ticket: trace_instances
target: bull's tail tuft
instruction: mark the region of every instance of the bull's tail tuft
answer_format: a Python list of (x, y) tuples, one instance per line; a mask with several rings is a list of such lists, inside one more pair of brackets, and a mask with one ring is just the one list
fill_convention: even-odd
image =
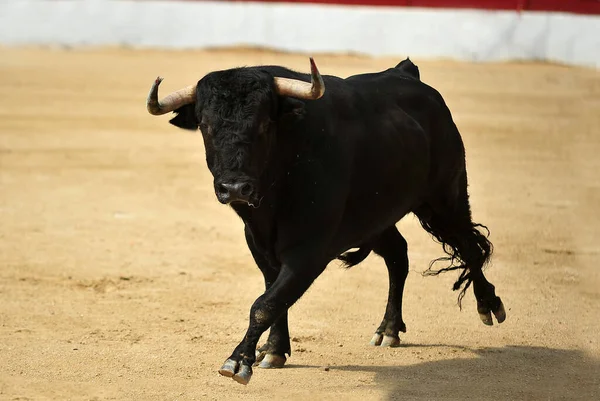
[(395, 68), (402, 70), (404, 72), (411, 77), (415, 79), (420, 80), (420, 73), (417, 65), (415, 65), (407, 56), (407, 58), (399, 63)]
[(346, 252), (338, 256), (337, 259), (343, 261), (343, 267), (350, 268), (362, 262), (368, 257), (372, 250), (372, 248), (368, 247), (361, 247), (355, 251)]
[[(420, 219), (421, 225), (427, 231), (434, 237), (436, 241), (442, 244), (444, 252), (449, 256), (439, 258), (432, 261), (423, 275), (429, 276), (455, 270), (459, 270), (460, 274), (453, 286), (453, 291), (460, 290), (457, 304), (461, 307), (462, 300), (472, 281), (469, 271), (473, 269), (483, 269), (490, 260), (493, 250), (492, 244), (488, 239), (489, 231), (485, 225), (470, 223), (469, 227), (464, 227), (458, 232), (440, 223), (439, 220)], [(437, 262), (444, 262), (448, 263), (448, 267), (437, 270), (432, 269)], [(487, 236), (483, 235), (478, 229), (480, 227), (487, 231)]]

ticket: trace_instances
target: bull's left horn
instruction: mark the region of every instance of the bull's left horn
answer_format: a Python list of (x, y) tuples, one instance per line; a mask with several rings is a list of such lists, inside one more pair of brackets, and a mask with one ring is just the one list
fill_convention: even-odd
[(195, 103), (196, 85), (191, 85), (170, 94), (159, 101), (158, 98), (158, 88), (163, 79), (162, 77), (157, 77), (151, 88), (147, 98), (147, 109), (150, 114), (155, 115), (161, 115), (175, 110), (187, 104)]
[(274, 77), (276, 91), (280, 95), (309, 100), (315, 100), (320, 98), (325, 93), (325, 86), (322, 78), (312, 57), (310, 58), (311, 70), (311, 84), (300, 80), (278, 77)]

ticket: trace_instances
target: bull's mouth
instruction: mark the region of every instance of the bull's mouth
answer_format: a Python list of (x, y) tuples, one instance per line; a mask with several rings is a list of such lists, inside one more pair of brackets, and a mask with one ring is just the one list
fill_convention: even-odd
[(231, 204), (246, 205), (252, 208), (258, 208), (260, 205), (260, 199), (255, 200), (241, 201), (235, 201), (229, 203)]
[(217, 192), (216, 196), (219, 202), (225, 205), (232, 205), (232, 206), (236, 205), (240, 206), (241, 205), (245, 205), (253, 208), (257, 208), (260, 206), (262, 198), (255, 194), (254, 193), (247, 197), (237, 197), (225, 196), (221, 193)]
[(242, 200), (237, 199), (226, 203), (224, 204), (235, 205), (244, 205), (248, 206), (252, 208), (258, 208), (260, 205), (261, 201), (260, 197), (256, 199)]

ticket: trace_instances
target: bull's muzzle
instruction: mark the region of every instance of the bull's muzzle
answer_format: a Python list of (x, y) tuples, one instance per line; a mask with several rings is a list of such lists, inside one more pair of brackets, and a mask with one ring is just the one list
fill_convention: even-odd
[(251, 206), (258, 207), (255, 203), (256, 198), (254, 185), (248, 182), (242, 181), (230, 181), (226, 182), (220, 182), (215, 185), (215, 190), (217, 198), (221, 203), (226, 204), (237, 202), (249, 204)]

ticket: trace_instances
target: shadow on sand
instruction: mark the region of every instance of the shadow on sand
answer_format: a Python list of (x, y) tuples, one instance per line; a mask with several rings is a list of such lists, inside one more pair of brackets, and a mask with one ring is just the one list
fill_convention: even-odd
[[(375, 382), (389, 391), (388, 400), (514, 400), (600, 400), (600, 360), (578, 350), (564, 350), (539, 347), (510, 346), (501, 348), (484, 348), (472, 349), (473, 355), (468, 358), (434, 361), (407, 366), (336, 366), (335, 370), (375, 372)], [(447, 347), (441, 345), (433, 347)]]

